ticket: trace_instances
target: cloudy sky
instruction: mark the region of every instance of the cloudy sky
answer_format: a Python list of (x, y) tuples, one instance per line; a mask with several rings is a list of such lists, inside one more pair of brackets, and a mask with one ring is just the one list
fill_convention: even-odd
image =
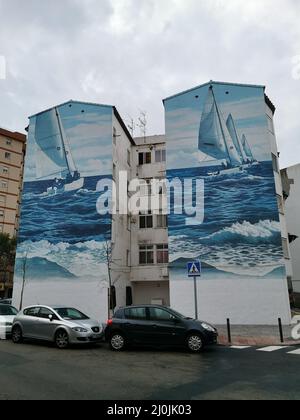
[[(116, 105), (125, 121), (131, 116), (136, 119), (140, 109), (148, 112), (148, 134), (158, 134), (164, 132), (164, 115), (161, 99), (211, 80), (263, 84), (267, 86), (267, 92), (277, 106), (276, 125), (282, 167), (300, 162), (300, 0), (252, 0), (247, 2), (240, 0), (25, 0), (0, 0), (0, 56), (5, 57), (7, 68), (6, 80), (0, 80), (0, 126), (22, 131), (27, 124), (27, 116), (69, 99), (89, 101)], [(140, 135), (139, 128), (135, 134)]]

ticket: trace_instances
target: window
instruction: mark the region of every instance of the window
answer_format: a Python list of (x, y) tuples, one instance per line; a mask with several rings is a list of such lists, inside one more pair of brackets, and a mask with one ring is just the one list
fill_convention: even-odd
[(171, 313), (163, 309), (157, 308), (150, 308), (150, 320), (153, 321), (173, 321), (174, 317)]
[(86, 316), (86, 315), (79, 311), (73, 308), (52, 308), (55, 309), (59, 316), (62, 318), (66, 320), (72, 320), (76, 321), (77, 320), (87, 320), (90, 318)]
[(272, 160), (273, 168), (274, 172), (275, 172), (279, 173), (279, 169), (278, 158), (275, 154), (272, 153)]
[(57, 318), (52, 311), (47, 308), (41, 308), (38, 316), (39, 318), (48, 319), (51, 314), (53, 317), (53, 318)]
[(156, 163), (159, 163), (166, 162), (166, 150), (164, 149), (160, 150), (157, 150), (155, 153), (155, 159)]
[(130, 309), (125, 309), (125, 317), (126, 319), (135, 320), (146, 320), (147, 318), (147, 313), (146, 308), (128, 308)]
[(152, 159), (151, 154), (151, 152), (142, 152), (140, 153), (139, 154), (139, 164), (140, 166), (146, 164), (151, 164)]
[(2, 181), (1, 179), (0, 184), (0, 188), (3, 189), (7, 189), (8, 187), (8, 183), (6, 181)]
[(37, 317), (40, 310), (40, 308), (38, 307), (33, 307), (35, 308), (30, 308), (26, 310), (24, 310), (24, 315), (27, 316), (33, 317)]
[(1, 171), (3, 175), (8, 175), (9, 173), (9, 168), (7, 167), (2, 167)]
[(289, 250), (288, 240), (286, 238), (282, 238), (282, 242), (283, 248), (284, 258), (289, 259), (290, 259), (290, 255)]
[(11, 153), (7, 152), (5, 152), (5, 159), (10, 160), (11, 158)]
[(0, 210), (0, 219), (4, 219), (4, 214), (5, 216), (4, 210)]
[(167, 215), (160, 214), (158, 215), (157, 216), (157, 228), (159, 228), (163, 229), (167, 228), (168, 222), (168, 220)]
[(145, 246), (140, 246), (139, 253), (139, 261), (140, 265), (149, 265), (154, 264), (154, 246), (151, 246), (147, 245)]
[(160, 264), (168, 264), (169, 260), (169, 254), (168, 245), (157, 245), (157, 263)]
[(282, 214), (284, 214), (284, 207), (283, 198), (279, 195), (277, 195), (277, 200), (279, 211)]
[(6, 203), (6, 196), (2, 195), (0, 195), (0, 205), (4, 206)]
[(146, 212), (140, 212), (139, 220), (140, 228), (141, 229), (148, 229), (153, 228), (153, 216), (150, 210)]
[(130, 167), (131, 165), (131, 153), (129, 149), (127, 151), (127, 162)]
[(12, 146), (12, 140), (8, 139), (6, 141), (6, 145), (10, 146), (11, 144)]

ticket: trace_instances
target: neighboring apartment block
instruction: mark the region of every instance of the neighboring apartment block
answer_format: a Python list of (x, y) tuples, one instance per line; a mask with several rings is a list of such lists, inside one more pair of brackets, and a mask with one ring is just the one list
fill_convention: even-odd
[[(13, 132), (0, 128), (0, 233), (6, 233), (13, 237), (17, 236), (19, 225), (19, 208), (23, 179), (23, 166), (26, 143), (26, 136), (20, 133)], [(0, 284), (0, 296), (6, 296), (11, 294), (12, 286), (12, 272), (11, 268), (9, 273), (1, 273)]]

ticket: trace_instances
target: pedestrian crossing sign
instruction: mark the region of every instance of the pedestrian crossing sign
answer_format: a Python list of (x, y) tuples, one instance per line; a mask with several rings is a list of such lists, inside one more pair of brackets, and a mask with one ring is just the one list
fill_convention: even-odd
[(188, 269), (188, 277), (201, 277), (201, 262), (197, 260), (197, 261), (190, 262), (187, 267)]

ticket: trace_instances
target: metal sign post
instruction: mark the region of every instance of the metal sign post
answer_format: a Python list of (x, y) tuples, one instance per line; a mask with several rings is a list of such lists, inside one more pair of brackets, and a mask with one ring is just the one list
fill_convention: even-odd
[(187, 264), (189, 265), (187, 266), (188, 270), (188, 277), (194, 279), (194, 291), (195, 311), (195, 319), (198, 319), (199, 315), (198, 310), (198, 299), (197, 282), (197, 278), (201, 277), (201, 262), (199, 261), (195, 261)]

